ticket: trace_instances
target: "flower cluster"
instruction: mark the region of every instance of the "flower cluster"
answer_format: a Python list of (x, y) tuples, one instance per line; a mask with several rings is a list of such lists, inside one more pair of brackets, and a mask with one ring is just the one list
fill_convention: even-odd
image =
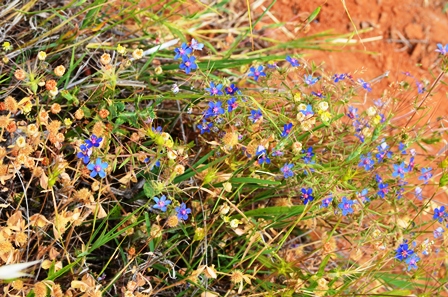
[(186, 74), (188, 74), (193, 70), (197, 69), (196, 58), (194, 55), (192, 55), (195, 50), (199, 50), (200, 51), (202, 50), (204, 46), (202, 43), (198, 43), (194, 38), (188, 46), (187, 43), (184, 43), (179, 47), (175, 49), (175, 53), (174, 60), (181, 59), (182, 61), (179, 67), (179, 68), (185, 71)]
[(395, 258), (400, 261), (405, 261), (405, 262), (408, 266), (407, 270), (409, 271), (412, 269), (418, 269), (417, 262), (421, 260), (420, 259), (414, 251), (409, 246), (406, 239), (402, 244), (401, 243), (395, 252), (396, 252)]
[(94, 162), (90, 159), (94, 148), (99, 148), (100, 144), (103, 139), (102, 137), (97, 137), (96, 135), (92, 134), (89, 139), (85, 140), (85, 143), (80, 145), (80, 150), (77, 154), (77, 157), (82, 160), (84, 164), (86, 164), (88, 169), (91, 171), (90, 176), (93, 178), (98, 175), (103, 179), (106, 175), (105, 169), (106, 170), (108, 166), (107, 162), (102, 162), (101, 158), (97, 158)]
[[(152, 207), (154, 209), (160, 210), (162, 212), (166, 212), (168, 208), (168, 206), (173, 202), (164, 195), (163, 194), (160, 198), (156, 197), (152, 197), (155, 203)], [(176, 207), (175, 208), (176, 215), (178, 220), (180, 220), (184, 221), (188, 219), (188, 215), (191, 213), (191, 209), (186, 207), (186, 203), (181, 203), (181, 205)]]

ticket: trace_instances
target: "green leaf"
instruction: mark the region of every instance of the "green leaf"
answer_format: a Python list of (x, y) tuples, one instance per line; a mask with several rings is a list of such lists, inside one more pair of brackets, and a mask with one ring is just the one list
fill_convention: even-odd
[(277, 181), (266, 180), (254, 178), (244, 177), (240, 178), (231, 178), (229, 181), (229, 182), (234, 183), (253, 183), (257, 184), (274, 185), (281, 185), (281, 182)]
[(448, 183), (448, 173), (444, 172), (441, 177), (439, 181), (439, 187), (442, 187), (447, 185)]
[(155, 194), (155, 192), (150, 182), (146, 181), (143, 187), (143, 189), (145, 196), (149, 198), (149, 197), (153, 197)]
[(441, 141), (441, 138), (435, 137), (431, 137), (433, 138), (425, 138), (421, 139), (421, 141), (427, 144), (432, 144), (437, 143)]
[(248, 217), (276, 217), (286, 215), (289, 217), (298, 215), (302, 213), (306, 206), (302, 205), (298, 205), (300, 206), (294, 206), (290, 207), (286, 206), (280, 206), (261, 208), (256, 209), (245, 212), (243, 213)]
[(307, 19), (307, 22), (308, 24), (312, 22), (317, 17), (321, 10), (321, 6), (318, 6), (310, 15)]

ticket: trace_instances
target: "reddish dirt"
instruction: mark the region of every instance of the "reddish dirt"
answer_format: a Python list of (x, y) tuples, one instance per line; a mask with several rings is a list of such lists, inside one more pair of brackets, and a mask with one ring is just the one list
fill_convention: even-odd
[[(339, 47), (340, 52), (316, 51), (304, 50), (307, 59), (318, 62), (325, 62), (326, 71), (340, 73), (362, 71), (364, 79), (368, 80), (383, 74), (386, 70), (390, 70), (390, 76), (378, 85), (378, 89), (383, 89), (391, 82), (404, 79), (403, 72), (409, 72), (417, 79), (421, 81), (426, 79), (431, 83), (440, 71), (438, 67), (439, 57), (435, 51), (437, 43), (448, 44), (448, 14), (443, 12), (443, 7), (448, 1), (402, 0), (345, 0), (347, 10), (344, 9), (343, 0), (320, 1), (316, 0), (278, 0), (271, 10), (274, 16), (280, 21), (286, 23), (286, 29), (298, 37), (309, 35), (332, 29), (334, 33), (349, 33), (354, 31), (354, 24), (357, 30), (371, 28), (371, 31), (353, 37), (359, 43), (355, 46), (349, 45)], [(320, 5), (322, 10), (315, 21), (311, 23), (307, 34), (302, 31), (294, 32), (295, 28), (299, 28), (305, 18)], [(287, 35), (280, 28), (265, 34), (278, 38), (288, 39)], [(436, 115), (444, 116), (448, 115), (448, 103), (441, 103)], [(445, 95), (447, 88), (438, 91), (438, 97), (446, 100)], [(377, 38), (377, 41), (360, 43), (359, 39)], [(353, 50), (365, 50), (378, 53), (373, 55), (358, 52)], [(353, 22), (348, 18), (348, 12)], [(436, 104), (436, 100), (431, 100)]]

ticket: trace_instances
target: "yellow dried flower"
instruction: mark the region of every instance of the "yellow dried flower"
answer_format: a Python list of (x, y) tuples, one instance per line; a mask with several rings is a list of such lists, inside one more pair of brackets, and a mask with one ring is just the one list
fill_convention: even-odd
[(19, 232), (15, 234), (15, 237), (14, 241), (17, 246), (21, 247), (28, 242), (28, 236), (23, 232)]
[(44, 51), (40, 51), (37, 56), (37, 57), (40, 61), (44, 61), (46, 59), (47, 55)]
[(22, 136), (21, 136), (17, 138), (16, 141), (16, 145), (20, 148), (24, 148), (26, 145), (26, 139)]
[(13, 133), (17, 130), (17, 126), (15, 122), (13, 121), (12, 121), (7, 125), (6, 129), (9, 133)]
[(0, 244), (0, 253), (8, 253), (14, 250), (14, 247), (13, 247), (11, 242), (7, 241), (1, 241)]
[(57, 87), (57, 82), (55, 80), (51, 79), (52, 80), (48, 80), (45, 82), (45, 86), (46, 90), (50, 91)]
[(64, 295), (60, 285), (58, 284), (54, 284), (52, 288), (52, 292), (51, 296), (54, 297), (63, 297), (63, 295)]
[(0, 116), (0, 128), (6, 128), (9, 124), (11, 121), (12, 120), (8, 117), (10, 116)]
[(27, 126), (27, 134), (31, 135), (29, 136), (34, 136), (39, 132), (38, 128), (35, 124), (31, 124)]
[(161, 236), (162, 236), (162, 231), (163, 231), (162, 227), (156, 224), (154, 224), (151, 226), (150, 235), (153, 238), (157, 238)]
[(74, 197), (75, 199), (86, 202), (94, 202), (94, 198), (91, 191), (87, 188), (83, 188), (75, 192)]
[(156, 67), (155, 70), (154, 68), (155, 74), (159, 75), (163, 73), (163, 70), (161, 66)]
[(3, 63), (6, 64), (9, 62), (9, 58), (7, 56), (3, 56), (2, 59)]
[(39, 282), (34, 285), (34, 293), (36, 297), (46, 297), (47, 295), (47, 287), (43, 282)]
[(57, 87), (55, 87), (55, 88), (49, 91), (50, 96), (54, 97), (52, 98), (56, 97), (59, 92)]
[(179, 222), (179, 220), (177, 216), (174, 215), (169, 217), (168, 218), (166, 222), (167, 226), (171, 228), (178, 226)]
[(19, 291), (23, 289), (24, 285), (22, 280), (18, 279), (19, 280), (14, 280), (11, 284), (13, 288), (14, 289)]
[(78, 109), (75, 113), (75, 115), (74, 115), (77, 120), (81, 120), (84, 116), (84, 111), (82, 109)]
[(110, 54), (106, 53), (105, 53), (101, 56), (100, 61), (103, 65), (106, 65), (110, 63), (111, 62), (111, 58)]
[(9, 111), (14, 114), (15, 113), (17, 112), (18, 108), (19, 108), (18, 103), (12, 96), (7, 96), (5, 99), (4, 104), (5, 102), (5, 109)]
[(301, 142), (294, 142), (292, 145), (292, 149), (293, 153), (298, 154), (300, 154), (302, 150), (302, 146)]
[(7, 154), (6, 148), (2, 146), (0, 146), (0, 164), (2, 159), (3, 161), (3, 159)]
[(50, 133), (51, 134), (55, 135), (56, 134), (57, 134), (61, 126), (61, 122), (57, 120), (52, 121), (49, 125), (48, 123), (47, 129)]
[(183, 165), (179, 164), (174, 167), (174, 172), (178, 175), (180, 175), (184, 173), (185, 171), (185, 167)]
[(135, 49), (132, 54), (133, 58), (137, 60), (138, 59), (142, 58), (143, 56), (143, 50), (141, 49)]
[(107, 118), (110, 113), (107, 109), (102, 109), (98, 112), (99, 114), (99, 116), (103, 119)]
[(66, 139), (65, 138), (64, 134), (60, 133), (57, 133), (55, 137), (57, 142), (61, 143), (62, 142)]
[(18, 80), (25, 80), (26, 76), (26, 72), (21, 69), (17, 69), (14, 74), (15, 78)]
[(51, 112), (54, 114), (58, 114), (61, 110), (61, 108), (60, 104), (56, 103), (52, 104), (51, 108)]
[[(98, 137), (106, 135), (105, 134), (105, 127), (103, 123), (104, 122), (97, 121), (92, 128), (92, 133)], [(100, 143), (102, 144), (104, 141)]]
[(59, 77), (62, 77), (64, 75), (66, 68), (62, 65), (58, 65), (60, 66), (57, 66), (54, 70), (55, 75)]
[(172, 150), (171, 152), (171, 150), (167, 152), (167, 157), (172, 160), (174, 160), (177, 158), (177, 154), (176, 151)]
[(323, 101), (319, 103), (318, 106), (318, 107), (320, 111), (325, 111), (327, 110), (329, 106), (327, 102), (325, 101)]
[(21, 164), (21, 165), (26, 163), (28, 158), (27, 156), (23, 154), (19, 154), (16, 158), (16, 162), (19, 164)]

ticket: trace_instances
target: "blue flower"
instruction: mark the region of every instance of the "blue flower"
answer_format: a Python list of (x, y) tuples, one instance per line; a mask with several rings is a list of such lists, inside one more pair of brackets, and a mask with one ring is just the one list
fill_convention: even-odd
[(406, 145), (400, 142), (399, 145), (399, 152), (400, 150), (402, 154), (407, 154), (406, 149)]
[(321, 205), (322, 208), (327, 208), (329, 206), (333, 199), (332, 194), (330, 194), (330, 195), (323, 199)]
[(205, 120), (203, 120), (202, 124), (198, 124), (197, 127), (200, 131), (200, 134), (209, 133), (210, 133), (210, 128), (214, 127), (213, 126), (213, 123), (207, 123), (207, 121)]
[(440, 53), (442, 55), (447, 55), (448, 53), (448, 44), (447, 44), (444, 46), (440, 43), (437, 44), (437, 49), (435, 51)]
[(188, 74), (193, 70), (197, 69), (197, 65), (195, 62), (196, 58), (193, 56), (187, 57), (189, 56), (182, 56), (182, 62), (179, 67), (180, 69), (184, 70), (186, 74)]
[(405, 263), (408, 264), (407, 270), (410, 271), (411, 269), (415, 269), (415, 271), (418, 267), (416, 263), (421, 260), (420, 259), (416, 254), (415, 254), (413, 254), (405, 260)]
[(219, 84), (215, 86), (214, 82), (210, 82), (210, 86), (209, 88), (205, 88), (205, 90), (209, 91), (211, 96), (216, 95), (223, 95), (223, 92), (221, 90), (223, 86), (221, 85), (223, 84)]
[(392, 153), (389, 149), (389, 147), (386, 142), (383, 142), (382, 144), (377, 147), (378, 151), (377, 155), (376, 153), (377, 162), (379, 163), (383, 161), (385, 157), (386, 158), (391, 158), (392, 154)]
[(351, 106), (349, 106), (349, 110), (347, 114), (348, 117), (353, 120), (354, 119), (358, 117), (357, 110), (358, 112), (358, 109)]
[(411, 157), (409, 163), (408, 167), (408, 171), (412, 171), (415, 165), (414, 157)]
[(291, 123), (287, 123), (289, 124), (285, 124), (283, 130), (282, 135), (281, 133), (281, 137), (287, 137), (291, 131), (291, 130), (293, 126), (293, 124)]
[(358, 163), (358, 167), (365, 167), (363, 168), (367, 171), (369, 171), (373, 169), (374, 161), (371, 157), (371, 153), (370, 152), (365, 156), (366, 155), (361, 155), (359, 165)]
[(405, 163), (403, 161), (400, 165), (396, 164), (392, 165), (394, 166), (394, 171), (392, 175), (394, 178), (398, 177), (402, 179), (404, 178), (404, 174), (409, 172), (407, 171), (409, 171), (407, 167), (405, 167)]
[(286, 61), (290, 63), (292, 67), (299, 67), (300, 65), (300, 64), (297, 59), (293, 58), (289, 56), (287, 56), (286, 59)]
[(309, 104), (307, 105), (305, 110), (300, 110), (300, 112), (306, 116), (310, 116), (314, 115), (314, 113), (312, 109), (312, 106)]
[(166, 199), (166, 196), (164, 195), (163, 194), (160, 198), (156, 197), (153, 198), (156, 204), (153, 207), (153, 208), (158, 209), (163, 212), (164, 212), (167, 210), (167, 206), (171, 204), (171, 201)]
[(260, 66), (256, 67), (258, 68), (252, 67), (250, 69), (250, 73), (247, 75), (250, 77), (254, 77), (254, 80), (257, 81), (260, 76), (266, 76), (266, 74), (267, 73), (263, 72), (264, 67), (260, 65)]
[(293, 177), (294, 175), (294, 171), (293, 173), (292, 169), (294, 165), (291, 163), (285, 163), (283, 167), (279, 170), (283, 173), (284, 177), (284, 178)]
[(89, 149), (86, 144), (82, 144), (80, 147), (81, 151), (77, 153), (77, 157), (81, 159), (83, 159), (82, 160), (84, 164), (88, 164), (90, 161), (90, 157), (92, 153), (92, 149)]
[(305, 164), (311, 164), (315, 162), (312, 162), (312, 159), (315, 154), (313, 152), (313, 148), (311, 147), (310, 146), (307, 150), (307, 151), (302, 150), (302, 153), (305, 153), (305, 156), (301, 158), (303, 159)]
[(155, 127), (157, 128), (152, 127), (152, 130), (154, 133), (161, 134), (162, 130), (162, 127), (160, 126)]
[(415, 190), (415, 195), (418, 200), (422, 200), (423, 198), (422, 193), (422, 189), (420, 187), (416, 187)]
[(257, 158), (258, 156), (258, 162), (261, 166), (263, 163), (270, 164), (270, 160), (268, 156), (267, 157), (267, 152), (264, 146), (260, 145), (257, 148), (255, 155)]
[(376, 182), (378, 183), (382, 183), (383, 181), (383, 180), (379, 174), (376, 174), (375, 177)]
[(174, 51), (175, 51), (175, 55), (174, 59), (176, 60), (183, 57), (191, 54), (192, 52), (192, 48), (188, 47), (186, 43), (182, 43), (181, 47), (176, 48)]
[(436, 239), (442, 236), (445, 231), (442, 227), (440, 227), (436, 228), (433, 232), (434, 238)]
[(432, 173), (430, 171), (433, 169), (430, 167), (426, 168), (422, 168), (421, 170), (421, 174), (422, 174), (419, 178), (419, 180), (423, 180), (425, 184), (427, 184), (429, 180), (432, 176)]
[(181, 205), (175, 208), (176, 213), (177, 211), (177, 216), (179, 220), (187, 220), (188, 218), (188, 214), (192, 213), (191, 212), (191, 209), (186, 207), (186, 205), (187, 204), (183, 203)]
[(313, 191), (312, 188), (307, 188), (309, 189), (302, 188), (301, 191), (302, 192), (301, 197), (302, 200), (305, 205), (314, 200), (314, 197), (312, 195)]
[(358, 83), (360, 83), (363, 89), (364, 89), (368, 92), (371, 92), (372, 90), (372, 89), (369, 83), (364, 81), (363, 79), (358, 79)]
[(270, 164), (271, 160), (270, 159), (267, 155), (264, 154), (262, 155), (258, 158), (258, 161), (259, 165), (262, 165), (263, 163)]
[(322, 91), (318, 91), (316, 92), (312, 91), (311, 93), (314, 97), (315, 96), (319, 98), (323, 98), (323, 94)]
[(389, 184), (382, 183), (382, 182), (378, 184), (378, 187), (379, 189), (377, 193), (380, 197), (384, 199), (386, 194), (389, 192), (388, 185)]
[(371, 201), (370, 200), (367, 196), (368, 192), (368, 189), (363, 189), (360, 194), (358, 191), (356, 194), (359, 200), (360, 199), (363, 203), (367, 203)]
[(433, 219), (439, 221), (437, 222), (442, 223), (444, 218), (448, 216), (448, 215), (445, 211), (445, 206), (441, 206), (439, 209), (437, 208), (434, 209), (434, 212)]
[(334, 82), (337, 83), (340, 81), (345, 79), (346, 75), (344, 74), (334, 74), (333, 79)]
[(226, 94), (231, 95), (235, 94), (235, 92), (237, 92), (239, 90), (238, 87), (235, 86), (235, 84), (231, 84), (231, 85), (225, 88), (225, 90)]
[(311, 75), (304, 75), (304, 82), (308, 85), (310, 86), (315, 84), (319, 79), (320, 78), (313, 78), (313, 76)]
[(352, 214), (354, 211), (352, 207), (356, 202), (348, 199), (344, 196), (343, 198), (342, 196), (342, 200), (338, 205), (339, 209), (341, 209), (342, 213), (343, 216), (347, 216), (348, 213)]
[(237, 98), (233, 97), (231, 98), (227, 101), (228, 107), (228, 112), (230, 112), (234, 110), (238, 107), (238, 102), (237, 104), (236, 99)]
[(271, 155), (275, 157), (279, 156), (283, 156), (285, 154), (280, 150), (274, 150)]
[(216, 102), (211, 101), (210, 103), (209, 101), (209, 108), (205, 111), (204, 116), (204, 118), (208, 118), (212, 116), (218, 116), (225, 113), (224, 109), (222, 107), (222, 103), (219, 101), (215, 103)]
[(103, 138), (101, 137), (98, 138), (96, 135), (92, 134), (90, 138), (85, 141), (87, 145), (87, 148), (98, 147), (99, 147), (100, 143), (101, 142)]
[(407, 241), (404, 241), (404, 243), (400, 244), (396, 251), (396, 253), (395, 258), (400, 261), (402, 261), (406, 259), (411, 256), (414, 252), (413, 250), (409, 249), (409, 244), (408, 246)]
[(262, 114), (260, 110), (251, 110), (251, 116), (249, 116), (249, 119), (252, 120), (253, 123), (257, 122), (262, 116)]
[(200, 43), (199, 43), (193, 38), (190, 45), (191, 49), (196, 50), (202, 51), (202, 50), (204, 46), (204, 44)]
[(87, 167), (91, 172), (90, 176), (93, 178), (97, 175), (98, 175), (102, 178), (104, 178), (106, 175), (105, 170), (108, 166), (109, 165), (105, 162), (102, 162), (100, 158), (97, 158), (95, 163), (92, 162), (87, 165)]
[(420, 82), (416, 80), (415, 82), (417, 87), (417, 89), (419, 94), (423, 94), (425, 92), (426, 88), (424, 87), (423, 83)]
[(374, 105), (378, 107), (379, 108), (381, 108), (384, 104), (381, 99), (382, 98), (378, 98), (380, 99), (374, 100)]

